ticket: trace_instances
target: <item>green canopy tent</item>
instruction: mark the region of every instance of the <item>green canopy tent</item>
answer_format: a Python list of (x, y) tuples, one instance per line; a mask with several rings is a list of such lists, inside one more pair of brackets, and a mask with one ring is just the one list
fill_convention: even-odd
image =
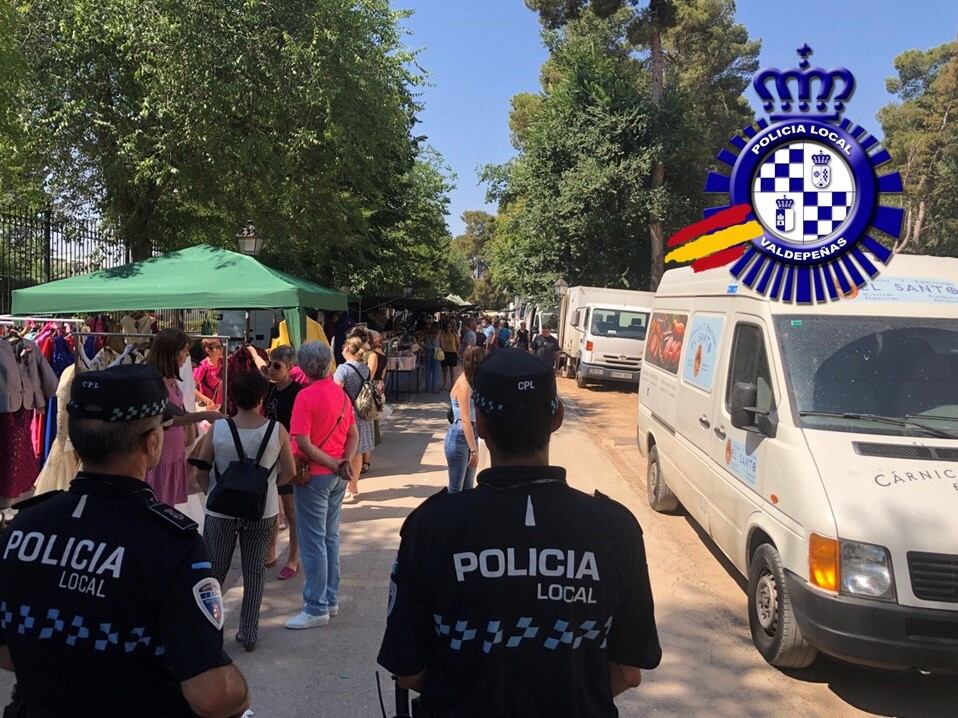
[(311, 308), (332, 311), (346, 311), (347, 295), (268, 267), (252, 257), (207, 245), (199, 245), (126, 265), (13, 291), (12, 308), (15, 315), (80, 314), (104, 311), (128, 311), (147, 309), (283, 309), (291, 339), (296, 347), (301, 343), (305, 328), (303, 308)]

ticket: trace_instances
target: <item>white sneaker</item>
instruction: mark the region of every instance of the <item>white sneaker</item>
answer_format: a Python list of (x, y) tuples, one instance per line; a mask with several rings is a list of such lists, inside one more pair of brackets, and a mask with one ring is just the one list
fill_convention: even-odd
[(324, 615), (314, 616), (309, 614), (302, 610), (300, 613), (285, 622), (285, 627), (289, 629), (300, 630), (324, 626), (329, 624), (330, 617), (328, 614)]
[(338, 605), (332, 605), (328, 607), (328, 614), (330, 617), (334, 617), (338, 615), (339, 610)]

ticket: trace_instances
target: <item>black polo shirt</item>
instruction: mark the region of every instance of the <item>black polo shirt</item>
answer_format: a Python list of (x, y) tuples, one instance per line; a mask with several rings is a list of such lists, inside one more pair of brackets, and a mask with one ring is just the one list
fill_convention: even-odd
[(147, 483), (131, 478), (80, 473), (68, 491), (38, 497), (19, 512), (0, 540), (0, 643), (8, 645), (16, 670), (18, 692), (31, 717), (151, 717), (192, 716), (178, 683), (231, 661), (222, 648), (222, 605), (204, 546), (194, 523), (165, 504), (157, 504)]
[(378, 661), (397, 675), (412, 675), (427, 670), (422, 699), (431, 716), (495, 716), (500, 717), (573, 716), (596, 718), (619, 715), (612, 699), (608, 662), (653, 669), (661, 659), (641, 528), (627, 508), (601, 495), (591, 496), (567, 486), (562, 467), (500, 467), (481, 472), (476, 489), (451, 495), (441, 492), (414, 511), (404, 523), (390, 590), (387, 626)]

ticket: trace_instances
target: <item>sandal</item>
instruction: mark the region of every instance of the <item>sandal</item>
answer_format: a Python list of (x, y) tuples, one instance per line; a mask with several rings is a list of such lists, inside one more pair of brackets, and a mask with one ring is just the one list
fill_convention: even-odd
[(361, 472), (359, 473), (363, 474), (367, 473), (370, 469), (370, 464), (364, 461), (362, 465)]
[(277, 557), (270, 561), (267, 561), (264, 565), (265, 568), (271, 568), (275, 566), (278, 562), (278, 557)]
[(289, 580), (298, 574), (299, 568), (293, 568), (286, 564), (281, 570), (278, 575), (278, 580), (283, 581)]

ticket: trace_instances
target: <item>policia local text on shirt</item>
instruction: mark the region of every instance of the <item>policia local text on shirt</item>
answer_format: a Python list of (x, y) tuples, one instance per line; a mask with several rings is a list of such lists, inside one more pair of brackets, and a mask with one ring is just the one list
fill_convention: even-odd
[(195, 523), (171, 507), (156, 501), (144, 477), (161, 456), (167, 393), (161, 374), (151, 366), (125, 366), (84, 374), (74, 381), (69, 408), (69, 436), (85, 468), (66, 491), (44, 494), (27, 501), (0, 540), (0, 667), (17, 672), (13, 703), (4, 712), (5, 718), (82, 718), (203, 716), (218, 718), (243, 714), (249, 704), (245, 679), (223, 651), (222, 635), (223, 607), (221, 594)]
[(474, 382), (479, 434), (488, 444), (493, 467), (479, 475), (477, 489), (448, 496), (444, 491), (423, 503), (405, 522), (390, 588), (387, 625), (378, 662), (399, 677), (399, 686), (421, 691), (422, 715), (433, 717), (617, 717), (613, 696), (640, 684), (641, 668), (656, 668), (661, 658), (641, 529), (631, 512), (603, 495), (589, 496), (566, 485), (564, 469), (548, 465), (550, 435), (563, 423), (553, 370), (531, 353), (501, 349), (481, 363)]

